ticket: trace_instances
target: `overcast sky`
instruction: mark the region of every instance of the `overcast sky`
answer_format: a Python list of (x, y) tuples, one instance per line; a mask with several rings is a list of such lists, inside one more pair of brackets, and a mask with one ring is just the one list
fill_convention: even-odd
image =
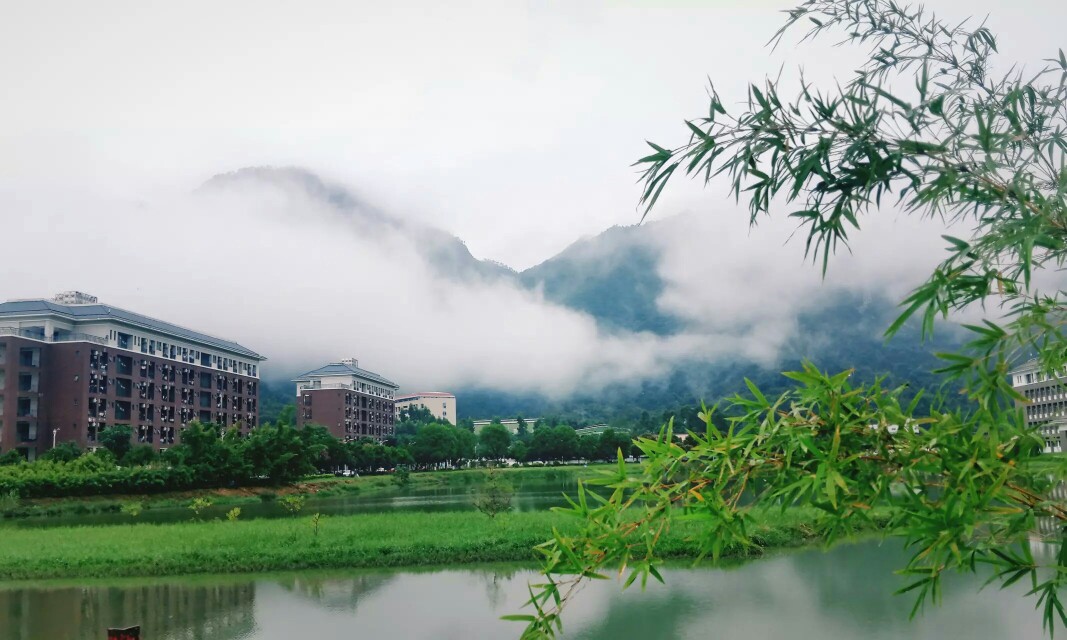
[[(87, 189), (100, 194), (140, 200), (157, 191), (185, 191), (211, 175), (250, 165), (300, 165), (343, 182), (378, 203), (434, 223), (462, 237), (478, 257), (495, 259), (521, 269), (548, 258), (575, 239), (614, 224), (634, 222), (637, 189), (630, 163), (644, 153), (643, 139), (676, 142), (684, 135), (680, 120), (704, 112), (706, 77), (711, 76), (725, 96), (741, 99), (746, 82), (802, 62), (815, 78), (850, 69), (850, 54), (836, 70), (828, 61), (843, 57), (827, 47), (782, 47), (772, 55), (763, 45), (783, 20), (778, 11), (795, 3), (766, 0), (663, 0), (483, 2), (224, 1), (201, 2), (0, 0), (0, 189)], [(924, 4), (954, 19), (989, 13), (1005, 59), (1034, 62), (1064, 46), (1067, 3), (1050, 0), (933, 0)], [(674, 188), (658, 214), (706, 205), (695, 186)]]
[[(648, 240), (674, 249), (658, 268), (667, 285), (659, 307), (691, 323), (687, 333), (666, 340), (647, 335), (600, 335), (591, 319), (513, 287), (457, 285), (432, 272), (403, 237), (363, 238), (320, 203), (260, 193), (208, 203), (188, 201), (187, 194), (212, 175), (248, 166), (301, 166), (341, 184), (392, 215), (445, 229), (465, 240), (473, 253), (520, 269), (542, 262), (578, 238), (639, 220), (633, 160), (645, 154), (645, 138), (673, 145), (685, 139), (683, 120), (706, 112), (706, 81), (710, 75), (728, 103), (742, 100), (747, 82), (803, 65), (809, 79), (827, 83), (862, 60), (862, 51), (788, 42), (772, 54), (764, 45), (792, 4), (767, 0), (561, 2), (147, 2), (0, 2), (0, 219), (6, 256), (0, 280), (0, 298), (43, 296), (69, 288), (83, 288), (108, 301), (246, 342), (286, 368), (354, 354), (410, 387), (476, 383), (553, 391), (592, 381), (659, 372), (679, 355), (737, 353), (764, 359), (787, 334), (793, 313), (811, 302), (820, 278), (803, 263), (800, 247), (781, 248), (789, 229), (781, 224), (750, 232), (724, 192), (680, 180), (666, 192), (654, 218), (690, 211), (705, 217), (689, 231), (650, 232)], [(1067, 3), (1044, 0), (936, 0), (924, 3), (952, 20), (988, 13), (1004, 60), (1036, 66), (1066, 44)], [(881, 219), (831, 285), (906, 292), (936, 258), (942, 241), (911, 221)], [(497, 309), (493, 317), (471, 320), (470, 309)], [(766, 317), (770, 298), (779, 316)]]

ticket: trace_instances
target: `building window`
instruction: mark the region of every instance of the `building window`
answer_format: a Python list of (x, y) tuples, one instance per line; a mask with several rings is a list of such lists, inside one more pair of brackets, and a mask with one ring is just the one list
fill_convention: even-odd
[(32, 398), (24, 397), (18, 397), (17, 402), (16, 413), (17, 417), (26, 417), (37, 418), (37, 400)]
[(18, 380), (18, 390), (21, 392), (38, 392), (38, 374), (34, 373), (20, 373)]
[(19, 365), (23, 367), (36, 367), (40, 366), (40, 349), (30, 348), (20, 349)]
[(117, 373), (120, 375), (132, 375), (133, 367), (132, 358), (128, 356), (117, 356), (115, 360)]
[(16, 425), (17, 439), (21, 441), (35, 441), (37, 437), (37, 426), (28, 422), (17, 422)]
[(200, 388), (210, 389), (212, 385), (212, 374), (207, 372), (200, 372)]

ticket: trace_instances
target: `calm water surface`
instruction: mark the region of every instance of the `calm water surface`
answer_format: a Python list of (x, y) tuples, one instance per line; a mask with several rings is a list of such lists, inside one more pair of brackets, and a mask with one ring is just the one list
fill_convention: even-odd
[[(324, 515), (345, 515), (398, 511), (474, 511), (475, 484), (411, 489), (389, 489), (371, 496), (362, 497), (357, 493), (344, 496), (308, 499), (303, 508), (304, 513), (320, 512)], [(144, 523), (162, 523), (188, 521), (191, 516), (187, 507), (148, 508), (134, 519), (120, 512), (92, 514), (21, 518), (0, 521), (0, 526), (29, 527), (128, 524), (134, 521)], [(514, 485), (513, 510), (522, 512), (542, 510), (565, 505), (564, 493), (574, 494), (577, 484), (573, 477), (561, 474), (557, 479), (536, 476), (528, 478), (517, 476)], [(204, 519), (224, 519), (226, 512), (236, 506), (240, 507), (242, 520), (261, 518), (277, 518), (290, 516), (283, 506), (275, 501), (216, 505), (204, 510)]]
[[(144, 640), (310, 640), (314, 638), (430, 638), (453, 639), (516, 638), (521, 627), (498, 618), (520, 610), (532, 572), (510, 566), (414, 571), (280, 574), (268, 577), (206, 577), (172, 580), (100, 583), (77, 587), (59, 584), (0, 585), (0, 638), (7, 640), (101, 640), (108, 625), (142, 624)], [(822, 552), (817, 550), (777, 556), (727, 569), (674, 567), (665, 572), (667, 585), (651, 585), (645, 595), (634, 589), (623, 593), (615, 581), (591, 583), (580, 593), (565, 619), (566, 638), (591, 640), (728, 638), (805, 640), (914, 639), (1018, 640), (1043, 637), (1033, 600), (1022, 598), (1023, 589), (977, 591), (981, 578), (961, 577), (947, 583), (943, 604), (910, 623), (907, 619), (911, 600), (891, 593), (901, 585), (891, 570), (902, 565), (903, 553), (894, 545), (869, 542)]]

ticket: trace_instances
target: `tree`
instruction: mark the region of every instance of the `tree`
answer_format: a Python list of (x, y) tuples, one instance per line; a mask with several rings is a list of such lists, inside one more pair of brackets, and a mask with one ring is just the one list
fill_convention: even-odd
[(310, 424), (299, 430), (283, 423), (276, 425), (264, 425), (255, 429), (240, 444), (240, 456), (244, 466), (257, 476), (262, 477), (275, 484), (280, 484), (294, 481), (317, 470), (315, 464), (321, 462), (323, 453), (327, 446), (323, 441), (324, 437), (333, 439), (325, 428)]
[(131, 447), (122, 460), (123, 466), (144, 466), (157, 461), (158, 455), (155, 449), (150, 445), (139, 445)]
[[(956, 409), (933, 403), (924, 411), (904, 386), (852, 383), (849, 371), (827, 374), (809, 363), (787, 375), (794, 387), (769, 398), (754, 384), (724, 405), (728, 434), (713, 428), (694, 433), (689, 452), (672, 442), (673, 420), (659, 436), (637, 440), (645, 460), (640, 477), (629, 477), (621, 466), (616, 476), (590, 482), (616, 488), (606, 504), (589, 509), (583, 499), (569, 510), (586, 521), (579, 534), (557, 535), (543, 546), (545, 585), (530, 598), (538, 608), (525, 633), (552, 636), (573, 586), (611, 564), (636, 567), (635, 577), (657, 577), (655, 548), (661, 531), (679, 512), (703, 524), (699, 548), (715, 558), (728, 546), (752, 544), (747, 527), (752, 511), (776, 505), (811, 505), (822, 513), (815, 525), (829, 543), (875, 525), (872, 507), (886, 507), (892, 515), (884, 532), (906, 539), (913, 554), (902, 572), (913, 580), (905, 590), (916, 596), (916, 610), (939, 595), (943, 574), (989, 566), (1002, 586), (1026, 578), (1049, 630), (1055, 618), (1067, 624), (1059, 590), (1067, 580), (1065, 537), (1046, 562), (1032, 557), (1025, 539), (1038, 517), (1067, 524), (1067, 512), (1049, 494), (1053, 480), (1067, 476), (1067, 458), (1042, 456), (1043, 438), (1014, 405), (1027, 399), (1012, 388), (1007, 375), (1015, 363), (1032, 353), (1046, 376), (1062, 376), (1067, 369), (1067, 297), (1057, 284), (1039, 289), (1035, 282), (1067, 259), (1067, 58), (1062, 51), (1043, 69), (1027, 76), (1014, 67), (1001, 77), (991, 71), (997, 42), (988, 28), (946, 24), (919, 8), (905, 8), (889, 0), (810, 0), (794, 10), (774, 41), (797, 24), (811, 25), (807, 38), (834, 31), (874, 52), (850, 80), (821, 91), (804, 82), (794, 100), (782, 95), (776, 80), (750, 86), (747, 107), (733, 116), (713, 88), (707, 117), (686, 123), (688, 141), (677, 147), (652, 146), (654, 152), (637, 162), (644, 167), (642, 203), (650, 210), (676, 173), (726, 180), (735, 198), (745, 197), (753, 225), (775, 205), (793, 203), (809, 255), (826, 272), (830, 257), (872, 213), (891, 200), (907, 214), (942, 218), (971, 229), (967, 239), (945, 236), (948, 257), (903, 302), (903, 312), (886, 330), (890, 337), (914, 316), (927, 337), (939, 317), (986, 303), (1003, 314), (968, 327), (974, 338), (960, 352), (941, 354), (943, 379), (961, 383), (967, 403)], [(704, 425), (715, 425), (714, 407), (698, 414)]]
[(528, 459), (547, 461), (558, 461), (576, 458), (578, 454), (578, 436), (571, 427), (564, 425), (553, 427), (544, 426), (536, 430), (529, 445)]
[[(338, 439), (330, 436), (324, 444), (324, 449), (321, 455), (316, 459), (315, 466), (321, 471), (326, 472), (354, 466), (352, 457), (351, 450), (345, 443)], [(390, 445), (395, 445), (395, 441)]]
[(113, 454), (117, 460), (122, 460), (132, 447), (132, 428), (128, 425), (113, 425), (101, 430), (98, 435), (98, 441), (102, 446)]
[(623, 456), (627, 458), (630, 454), (630, 448), (632, 439), (628, 434), (616, 432), (614, 429), (607, 429), (598, 436), (597, 443), (597, 447), (595, 455), (596, 459), (605, 460), (612, 460), (616, 459), (619, 451), (621, 450)]
[(497, 514), (510, 511), (512, 507), (513, 487), (501, 476), (500, 471), (494, 468), (489, 468), (486, 480), (478, 490), (474, 502), (475, 509), (493, 519)]
[(458, 458), (458, 445), (455, 430), (448, 426), (437, 424), (428, 424), (420, 428), (417, 433), (415, 439), (410, 448), (410, 452), (417, 463), (424, 465), (431, 465), (443, 463)]
[(453, 430), (456, 443), (456, 447), (452, 461), (455, 465), (465, 460), (472, 460), (476, 458), (477, 438), (472, 431), (461, 429), (454, 427), (449, 427)]
[(295, 427), (296, 425), (296, 404), (285, 404), (282, 408), (275, 423), (277, 425), (285, 425)]
[[(246, 480), (256, 473), (271, 473), (272, 468), (262, 469), (246, 461), (246, 457), (237, 447), (242, 443), (235, 430), (222, 434), (218, 426), (211, 424), (205, 424), (194, 421), (181, 434), (179, 444), (168, 449), (163, 456), (164, 461), (176, 466), (184, 466), (191, 469), (198, 483), (204, 486), (224, 486)], [(259, 432), (261, 427), (252, 431), (252, 436)]]
[(485, 426), (478, 435), (478, 454), (480, 457), (492, 460), (498, 460), (504, 458), (507, 454), (512, 438), (511, 432), (503, 425), (498, 422)]
[(64, 442), (59, 444), (45, 452), (42, 456), (43, 459), (58, 462), (69, 462), (81, 456), (82, 452), (76, 443), (72, 442)]
[(508, 456), (514, 460), (520, 462), (525, 462), (528, 458), (528, 449), (525, 443), (519, 440), (513, 442), (508, 451)]
[(588, 461), (593, 461), (599, 459), (600, 439), (597, 435), (588, 435), (583, 437), (579, 438), (578, 451), (578, 457)]

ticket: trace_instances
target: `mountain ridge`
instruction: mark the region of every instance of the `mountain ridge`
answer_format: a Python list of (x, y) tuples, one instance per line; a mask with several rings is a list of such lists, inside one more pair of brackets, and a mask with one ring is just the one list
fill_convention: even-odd
[[(944, 331), (932, 342), (922, 342), (917, 330), (909, 326), (895, 339), (886, 343), (881, 334), (898, 311), (895, 301), (879, 295), (823, 290), (817, 303), (794, 312), (795, 329), (780, 348), (775, 362), (757, 362), (737, 355), (706, 359), (680, 356), (668, 372), (631, 383), (616, 383), (590, 394), (577, 391), (564, 398), (472, 386), (454, 388), (461, 417), (479, 418), (555, 414), (586, 422), (633, 417), (645, 411), (658, 412), (704, 401), (713, 402), (744, 390), (744, 379), (751, 379), (770, 392), (783, 390), (788, 382), (779, 371), (797, 369), (803, 360), (811, 360), (826, 370), (855, 369), (857, 379), (869, 381), (884, 375), (892, 382), (912, 381), (917, 389), (936, 391), (936, 380), (929, 372), (938, 364), (933, 351), (950, 349), (959, 343), (952, 331)], [(670, 248), (651, 238), (688, 222), (684, 215), (638, 225), (613, 226), (594, 236), (579, 238), (553, 257), (519, 272), (501, 263), (475, 258), (461, 239), (441, 229), (409, 222), (370, 205), (344, 187), (326, 182), (307, 169), (255, 167), (213, 177), (201, 189), (210, 190), (260, 182), (300, 189), (307, 195), (352, 216), (361, 216), (411, 233), (422, 256), (440, 275), (460, 281), (505, 281), (539, 293), (547, 301), (590, 316), (603, 334), (649, 334), (666, 339), (694, 329), (686, 320), (664, 310), (658, 303), (666, 285), (657, 268)], [(264, 419), (290, 399), (289, 375), (278, 375), (265, 383)]]

